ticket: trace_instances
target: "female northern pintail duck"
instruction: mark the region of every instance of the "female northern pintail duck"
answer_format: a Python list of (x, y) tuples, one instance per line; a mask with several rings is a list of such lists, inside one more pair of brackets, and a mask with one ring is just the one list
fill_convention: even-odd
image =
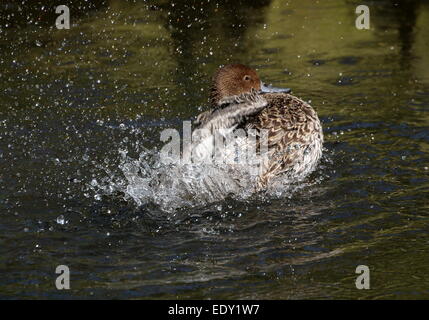
[(258, 133), (266, 129), (268, 144), (268, 161), (264, 163), (259, 175), (257, 184), (259, 190), (266, 188), (273, 177), (284, 174), (293, 179), (302, 179), (314, 170), (322, 154), (323, 134), (322, 127), (316, 112), (309, 104), (289, 93), (291, 89), (284, 89), (267, 86), (261, 81), (256, 71), (242, 64), (230, 64), (219, 69), (214, 75), (211, 96), (212, 109), (201, 114), (196, 118), (197, 129), (207, 129), (212, 132), (216, 129), (225, 128), (243, 128), (247, 130), (252, 129)]

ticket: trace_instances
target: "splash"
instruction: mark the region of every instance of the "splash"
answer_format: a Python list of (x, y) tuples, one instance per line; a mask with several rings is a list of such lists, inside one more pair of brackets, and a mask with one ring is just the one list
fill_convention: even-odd
[(255, 178), (248, 174), (248, 169), (243, 165), (226, 166), (220, 162), (206, 163), (183, 163), (172, 158), (168, 162), (161, 158), (161, 154), (157, 149), (142, 151), (137, 159), (130, 157), (126, 150), (121, 150), (118, 168), (115, 172), (106, 168), (102, 168), (108, 176), (100, 179), (93, 179), (90, 184), (90, 188), (96, 192), (95, 197), (99, 199), (103, 195), (110, 195), (120, 192), (126, 200), (132, 199), (138, 206), (153, 204), (160, 207), (162, 211), (173, 211), (182, 207), (194, 207), (222, 200), (229, 196), (235, 199), (247, 200), (255, 191)]
[(236, 200), (243, 201), (252, 198), (264, 199), (269, 198), (289, 198), (297, 191), (314, 184), (319, 184), (321, 177), (311, 180), (291, 180), (290, 177), (280, 176), (273, 180), (268, 189), (264, 192), (255, 193), (256, 187), (256, 177), (250, 174), (247, 165), (226, 165), (222, 162), (204, 163), (182, 163), (173, 159), (169, 161), (162, 161), (161, 153), (156, 149), (145, 149), (137, 158), (129, 157), (127, 150), (119, 150), (119, 163), (114, 171), (105, 167), (100, 167), (105, 173), (104, 177), (92, 180), (89, 186), (95, 193), (95, 198), (100, 200), (103, 195), (111, 196), (119, 194), (127, 201), (132, 201), (138, 206), (154, 205), (165, 212), (173, 212), (180, 208), (203, 206), (223, 200), (228, 197)]

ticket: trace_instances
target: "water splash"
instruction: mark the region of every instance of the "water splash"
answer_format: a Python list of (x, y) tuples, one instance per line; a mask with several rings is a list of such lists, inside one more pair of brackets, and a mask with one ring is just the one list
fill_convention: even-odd
[(118, 168), (115, 172), (104, 167), (102, 168), (108, 176), (100, 179), (93, 179), (89, 185), (91, 189), (95, 191), (95, 198), (120, 192), (126, 200), (132, 199), (139, 206), (151, 204), (157, 205), (164, 211), (173, 211), (181, 207), (192, 207), (206, 204), (221, 200), (229, 196), (236, 199), (245, 199), (251, 196), (255, 187), (254, 178), (246, 173), (246, 169), (241, 165), (227, 166), (216, 163), (192, 163), (184, 164), (177, 161), (160, 161), (161, 156), (157, 149), (142, 151), (137, 159), (130, 157), (126, 150), (121, 150)]
[(156, 149), (146, 149), (136, 158), (129, 156), (127, 150), (120, 150), (119, 165), (113, 170), (108, 168), (104, 165), (99, 167), (105, 172), (105, 176), (91, 181), (89, 186), (95, 193), (94, 197), (97, 201), (103, 196), (110, 196), (119, 194), (127, 201), (134, 201), (137, 206), (155, 205), (165, 212), (172, 212), (180, 208), (202, 206), (223, 200), (228, 197), (242, 201), (254, 197), (263, 199), (267, 197), (272, 198), (289, 198), (296, 191), (315, 183), (321, 183), (319, 178), (308, 181), (292, 181), (284, 176), (280, 176), (273, 180), (268, 190), (262, 193), (255, 194), (256, 186), (256, 176), (249, 174), (249, 168), (245, 164), (225, 165), (222, 161), (209, 163), (182, 163), (173, 159), (161, 161), (161, 153)]

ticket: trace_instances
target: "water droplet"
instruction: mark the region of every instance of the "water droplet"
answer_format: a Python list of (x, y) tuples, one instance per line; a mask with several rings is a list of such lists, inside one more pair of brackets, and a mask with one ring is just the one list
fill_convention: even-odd
[(66, 223), (65, 219), (63, 215), (61, 215), (57, 217), (56, 222), (61, 225), (67, 224)]

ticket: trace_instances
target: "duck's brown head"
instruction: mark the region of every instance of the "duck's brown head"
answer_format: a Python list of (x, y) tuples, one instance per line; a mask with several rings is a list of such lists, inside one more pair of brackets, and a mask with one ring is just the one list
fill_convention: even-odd
[(291, 91), (289, 88), (277, 88), (265, 85), (260, 79), (256, 71), (242, 64), (230, 64), (219, 69), (215, 74), (213, 78), (213, 86), (211, 90), (211, 103), (215, 106), (217, 106), (219, 101), (224, 98), (251, 92), (252, 89), (262, 93), (273, 92), (282, 92), (287, 93)]

